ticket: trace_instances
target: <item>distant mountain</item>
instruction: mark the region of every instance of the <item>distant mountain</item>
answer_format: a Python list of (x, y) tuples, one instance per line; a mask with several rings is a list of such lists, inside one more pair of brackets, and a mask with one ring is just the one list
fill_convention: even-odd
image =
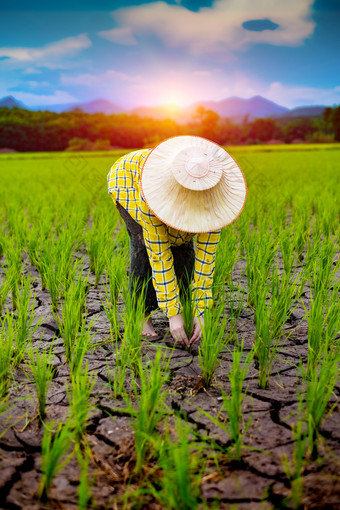
[(82, 103), (72, 103), (53, 105), (48, 105), (36, 106), (29, 109), (36, 110), (47, 110), (59, 113), (66, 111), (70, 111), (74, 109), (80, 109), (86, 113), (90, 113), (91, 114), (96, 113), (115, 114), (124, 112), (125, 110), (119, 106), (107, 100), (103, 99), (98, 99), (90, 102)]
[[(326, 107), (327, 106), (306, 106), (302, 107), (298, 107), (291, 110), (285, 113), (284, 117), (321, 117)], [(274, 117), (278, 117), (279, 116), (281, 117), (283, 115), (274, 115)]]
[(249, 120), (253, 120), (255, 118), (272, 116), (277, 115), (284, 116), (287, 111), (288, 113), (288, 108), (281, 106), (260, 96), (255, 96), (248, 99), (244, 99), (236, 97), (232, 97), (218, 102), (210, 101), (197, 102), (193, 106), (198, 106), (200, 105), (208, 109), (215, 111), (219, 116), (232, 118), (242, 116), (249, 115)]
[(138, 107), (128, 111), (116, 104), (104, 99), (99, 99), (84, 103), (73, 103), (28, 107), (10, 95), (0, 100), (0, 106), (11, 108), (16, 107), (34, 110), (48, 110), (58, 113), (75, 109), (80, 109), (87, 113), (95, 113), (116, 114), (124, 112), (150, 118), (159, 119), (172, 119), (177, 122), (183, 124), (188, 122), (192, 119), (192, 115), (198, 106), (202, 106), (217, 113), (221, 117), (227, 117), (231, 119), (235, 122), (242, 122), (246, 114), (249, 121), (263, 117), (281, 118), (308, 117), (321, 117), (326, 106), (312, 106), (298, 107), (291, 110), (266, 99), (261, 96), (257, 96), (247, 99), (236, 97), (227, 98), (220, 101), (202, 101), (194, 103), (187, 107), (182, 108), (172, 104), (153, 107)]
[(12, 96), (7, 96), (1, 99), (0, 100), (0, 107), (15, 108), (13, 107), (27, 109), (28, 107), (26, 106), (21, 102), (17, 100)]
[(125, 110), (119, 106), (107, 100), (103, 99), (99, 99), (89, 102), (85, 103), (75, 104), (74, 107), (82, 109), (85, 113), (98, 113), (115, 114), (124, 112)]

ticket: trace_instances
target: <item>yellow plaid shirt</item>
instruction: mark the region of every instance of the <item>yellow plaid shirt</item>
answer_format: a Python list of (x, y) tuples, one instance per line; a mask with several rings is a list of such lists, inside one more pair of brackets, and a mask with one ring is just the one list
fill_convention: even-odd
[(196, 314), (203, 315), (205, 307), (212, 306), (212, 282), (215, 265), (215, 255), (220, 236), (220, 231), (215, 232), (194, 234), (177, 230), (161, 222), (151, 211), (144, 200), (140, 191), (140, 181), (141, 169), (150, 149), (144, 149), (133, 152), (122, 157), (113, 164), (108, 175), (108, 191), (114, 202), (119, 202), (128, 212), (133, 219), (142, 226), (145, 243), (152, 270), (153, 282), (156, 293), (158, 304), (167, 317), (172, 317), (181, 312), (178, 284), (174, 269), (173, 258), (171, 247), (180, 245), (189, 242), (195, 235), (195, 264), (193, 286), (193, 295), (195, 296)]

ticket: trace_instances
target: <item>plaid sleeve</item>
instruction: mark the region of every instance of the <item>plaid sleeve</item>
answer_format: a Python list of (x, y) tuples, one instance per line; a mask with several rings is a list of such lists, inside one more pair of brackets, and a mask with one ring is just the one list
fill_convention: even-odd
[(195, 298), (195, 303), (198, 314), (201, 317), (204, 313), (204, 309), (212, 305), (212, 284), (215, 267), (215, 257), (221, 231), (206, 233), (201, 233), (197, 235), (195, 253), (195, 264), (193, 290), (193, 294)]
[(141, 224), (143, 228), (143, 233), (147, 251), (152, 269), (152, 280), (156, 293), (158, 305), (168, 318), (172, 317), (180, 313), (181, 309), (177, 280), (174, 269), (173, 255), (170, 246), (169, 238), (166, 226), (151, 212), (145, 201), (141, 198), (140, 208), (141, 214)]
[(144, 149), (132, 152), (120, 158), (113, 164), (107, 177), (108, 188), (108, 192), (115, 203), (117, 201), (126, 209), (133, 219), (138, 220), (138, 216), (139, 212), (138, 208), (140, 193), (140, 187), (139, 183), (140, 177), (140, 169), (150, 149)]

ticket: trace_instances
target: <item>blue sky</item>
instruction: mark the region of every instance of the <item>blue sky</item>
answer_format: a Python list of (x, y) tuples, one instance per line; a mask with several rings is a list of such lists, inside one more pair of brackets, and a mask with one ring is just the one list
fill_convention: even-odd
[(304, 105), (320, 104), (333, 106), (340, 103), (340, 40), (337, 32), (340, 20), (340, 0), (192, 0), (146, 1), (129, 0), (124, 2), (101, 0), (95, 2), (64, 0), (44, 2), (30, 1), (2, 0), (0, 11), (0, 97), (12, 95), (30, 106), (90, 101), (99, 98), (104, 98), (127, 108), (136, 106), (175, 103), (187, 105), (200, 100), (221, 100), (230, 96), (249, 97), (259, 94), (288, 108)]

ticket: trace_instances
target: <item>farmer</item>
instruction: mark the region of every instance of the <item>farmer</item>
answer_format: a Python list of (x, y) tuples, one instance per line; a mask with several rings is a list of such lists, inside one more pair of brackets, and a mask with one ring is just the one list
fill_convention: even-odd
[[(137, 295), (141, 290), (140, 282), (145, 284), (145, 321), (142, 334), (149, 337), (156, 337), (150, 313), (159, 307), (169, 319), (170, 333), (177, 343), (187, 347), (199, 341), (202, 334), (204, 309), (212, 305), (212, 283), (215, 264), (215, 255), (222, 227), (234, 221), (242, 210), (246, 196), (246, 185), (242, 172), (236, 163), (226, 151), (209, 140), (193, 136), (177, 136), (164, 141), (152, 149), (144, 149), (129, 153), (116, 161), (108, 174), (108, 191), (125, 223), (130, 239), (130, 291), (137, 282)], [(188, 287), (191, 279), (195, 311), (192, 335), (187, 338), (181, 313), (180, 289)]]

